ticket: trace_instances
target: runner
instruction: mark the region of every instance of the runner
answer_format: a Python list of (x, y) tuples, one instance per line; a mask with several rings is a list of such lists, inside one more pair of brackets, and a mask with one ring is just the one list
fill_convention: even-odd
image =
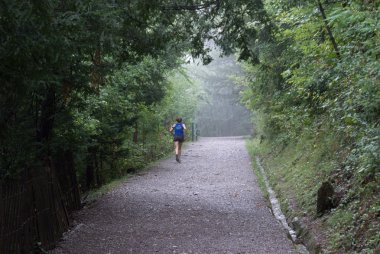
[(184, 136), (186, 128), (185, 124), (182, 123), (182, 119), (183, 118), (179, 117), (176, 119), (177, 123), (173, 124), (170, 129), (170, 132), (173, 133), (173, 139), (175, 146), (176, 161), (179, 163), (181, 163), (180, 156), (181, 158), (181, 150), (182, 144), (184, 140)]

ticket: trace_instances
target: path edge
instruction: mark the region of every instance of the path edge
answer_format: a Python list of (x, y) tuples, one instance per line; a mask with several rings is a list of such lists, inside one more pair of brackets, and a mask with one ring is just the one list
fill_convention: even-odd
[(260, 176), (256, 176), (262, 178), (265, 185), (265, 189), (270, 208), (272, 213), (284, 228), (287, 231), (288, 237), (293, 243), (296, 249), (299, 253), (306, 254), (318, 254), (322, 253), (321, 246), (317, 242), (312, 232), (296, 217), (291, 214), (295, 214), (294, 213), (291, 207), (287, 204), (285, 204), (290, 212), (290, 216), (289, 214), (284, 215), (281, 210), (279, 201), (277, 200), (275, 191), (271, 187), (264, 168), (261, 163), (261, 160), (259, 156), (254, 157), (255, 161), (254, 163), (258, 170), (254, 170), (256, 174), (260, 174)]

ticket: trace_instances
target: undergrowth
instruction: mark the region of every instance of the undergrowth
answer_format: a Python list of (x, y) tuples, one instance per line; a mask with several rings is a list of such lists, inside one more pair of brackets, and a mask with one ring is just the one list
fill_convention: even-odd
[[(347, 166), (347, 157), (350, 153), (347, 145), (334, 133), (327, 130), (312, 133), (305, 131), (296, 140), (285, 145), (281, 145), (275, 140), (259, 140), (258, 138), (248, 141), (247, 147), (252, 157), (259, 156), (266, 171), (270, 184), (276, 192), (284, 212), (290, 217), (307, 217), (308, 225), (319, 223), (319, 238), (324, 253), (378, 253), (380, 245), (380, 208), (379, 181), (376, 177), (364, 178), (355, 172), (355, 165)], [(318, 189), (324, 181), (332, 182), (336, 194), (339, 198), (339, 203), (336, 208), (327, 212), (321, 217), (317, 215), (316, 206)], [(254, 167), (260, 181), (260, 173)], [(351, 169), (348, 173), (347, 167)]]
[(252, 167), (254, 171), (258, 181), (259, 187), (263, 193), (264, 197), (268, 200), (269, 198), (269, 194), (266, 188), (265, 180), (264, 179), (256, 162), (256, 157), (264, 151), (259, 150), (262, 148), (259, 144), (259, 140), (257, 139), (252, 139), (248, 140), (247, 138), (246, 142), (246, 146), (250, 156), (251, 157)]

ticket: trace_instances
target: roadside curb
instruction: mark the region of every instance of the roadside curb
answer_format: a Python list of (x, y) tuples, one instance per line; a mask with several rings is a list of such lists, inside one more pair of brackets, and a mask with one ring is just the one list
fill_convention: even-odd
[(314, 235), (302, 222), (298, 217), (287, 217), (282, 213), (279, 202), (276, 197), (276, 195), (270, 185), (266, 175), (265, 170), (262, 165), (258, 156), (256, 156), (256, 164), (259, 169), (259, 171), (263, 178), (265, 183), (266, 189), (269, 195), (270, 208), (274, 216), (279, 220), (282, 225), (286, 230), (289, 238), (293, 243), (295, 247), (298, 252), (304, 254), (308, 253), (313, 254), (321, 254), (321, 246), (317, 242)]
[(302, 243), (307, 249), (310, 254), (318, 254), (322, 253), (321, 246), (317, 243), (316, 238), (314, 235), (298, 217), (293, 217), (295, 218), (288, 218), (289, 223), (291, 227), (295, 230), (297, 236)]

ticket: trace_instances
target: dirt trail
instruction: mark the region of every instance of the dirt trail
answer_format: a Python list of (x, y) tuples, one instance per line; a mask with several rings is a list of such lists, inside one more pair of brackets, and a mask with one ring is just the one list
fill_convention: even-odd
[(267, 254), (296, 253), (285, 231), (271, 213), (259, 189), (250, 164), (249, 156), (245, 148), (244, 139), (240, 137), (228, 138), (203, 138), (198, 142), (188, 144), (183, 152), (182, 163), (178, 164), (173, 157), (158, 164), (146, 173), (133, 177), (118, 188), (101, 198), (90, 207), (82, 210), (75, 215), (77, 226), (65, 236), (65, 239), (53, 253), (164, 253), (263, 253)]

